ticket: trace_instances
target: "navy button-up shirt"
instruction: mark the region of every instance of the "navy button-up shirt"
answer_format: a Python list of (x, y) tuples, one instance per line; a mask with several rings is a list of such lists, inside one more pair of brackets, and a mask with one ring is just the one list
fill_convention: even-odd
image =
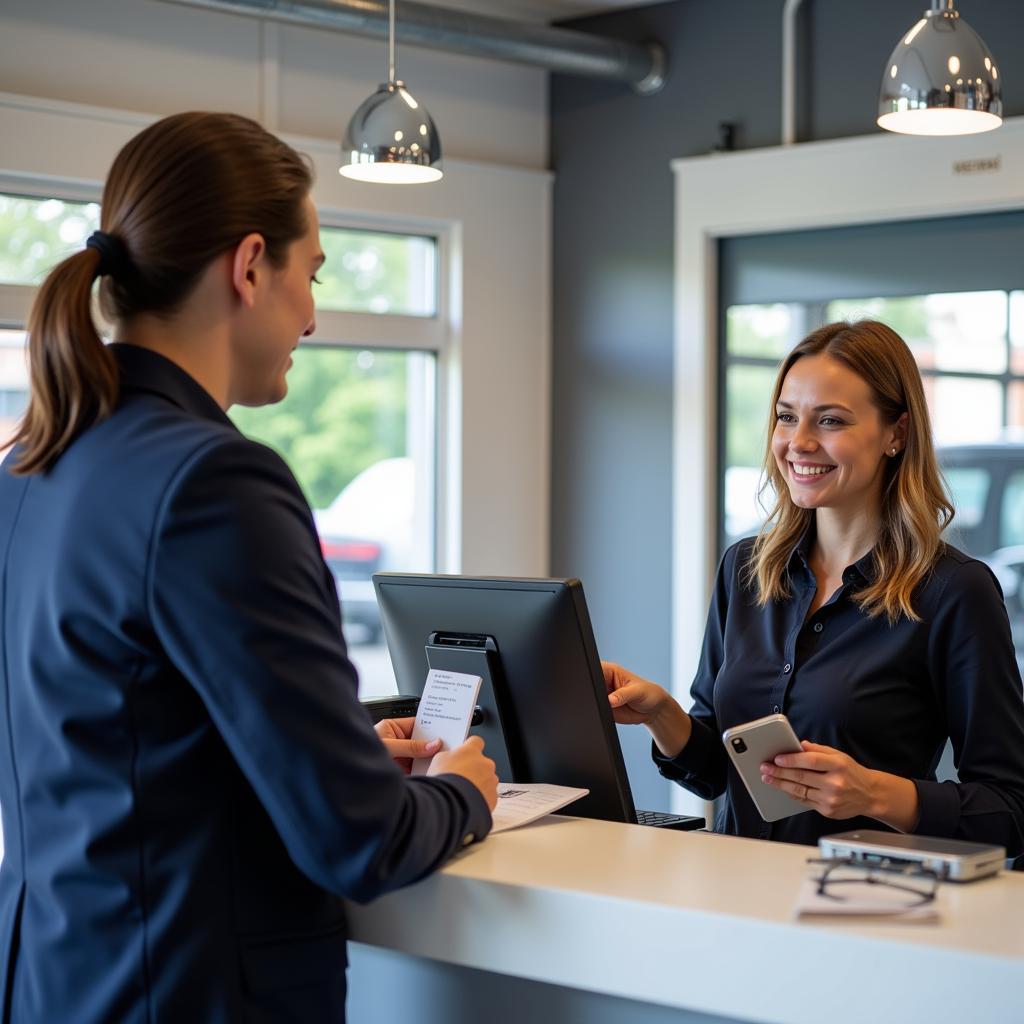
[[(755, 591), (741, 582), (741, 572), (754, 543), (744, 539), (726, 552), (717, 575), (693, 695), (691, 740), (674, 760), (653, 754), (661, 773), (707, 800), (727, 794), (715, 831), (813, 845), (820, 836), (856, 828), (885, 828), (869, 818), (829, 819), (812, 810), (770, 824), (763, 821), (728, 758), (720, 736), (724, 729), (782, 710), (799, 737), (843, 751), (866, 767), (909, 778), (917, 788), (921, 815), (915, 833), (1002, 844), (1011, 858), (1024, 853), (1024, 699), (1007, 616), (998, 584), (986, 565), (948, 546), (914, 596), (914, 608), (923, 620), (869, 618), (852, 598), (875, 572), (871, 553), (844, 571), (842, 587), (808, 618), (817, 585), (807, 560), (814, 533), (810, 530), (794, 551), (789, 566), (791, 598), (758, 608)], [(935, 772), (947, 739), (951, 739), (960, 782), (937, 782)]]

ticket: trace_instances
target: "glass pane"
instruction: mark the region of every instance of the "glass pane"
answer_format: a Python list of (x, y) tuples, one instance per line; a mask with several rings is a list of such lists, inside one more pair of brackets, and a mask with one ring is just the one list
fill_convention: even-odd
[(1015, 291), (1010, 293), (1009, 304), (1010, 360), (1010, 370), (1016, 374), (1024, 374), (1024, 291)]
[(938, 294), (901, 298), (883, 298), (833, 301), (827, 305), (828, 320), (872, 318), (888, 324), (906, 340), (922, 369), (957, 370), (992, 373), (1003, 373), (1007, 365), (1006, 340), (1007, 296), (1003, 291)]
[(999, 437), (1003, 424), (1003, 387), (1001, 382), (951, 376), (924, 377), (924, 387), (932, 420), (933, 434), (937, 445), (990, 441)]
[[(743, 537), (757, 532), (764, 518), (764, 511), (759, 504), (757, 495), (765, 449), (768, 408), (775, 372), (772, 368), (741, 365), (732, 365), (726, 369), (726, 463), (724, 471), (724, 529), (726, 546)], [(763, 499), (770, 503), (770, 494)]]
[(437, 244), (434, 238), (322, 227), (320, 238), (326, 261), (317, 275), (321, 283), (314, 288), (317, 308), (325, 310), (432, 317), (437, 313), (437, 289), (436, 278)]
[(777, 303), (766, 305), (739, 305), (730, 307), (726, 312), (726, 349), (729, 355), (763, 357), (781, 360), (808, 330), (805, 309), (801, 305)]
[(953, 526), (963, 529), (973, 529), (980, 524), (984, 516), (986, 501), (991, 483), (991, 473), (986, 469), (971, 467), (948, 467), (943, 472), (950, 491), (956, 513)]
[(54, 265), (72, 252), (82, 247), (86, 238), (99, 227), (99, 205), (94, 203), (76, 203), (53, 199), (35, 199), (0, 194), (0, 283), (38, 285)]
[(12, 442), (14, 432), (27, 405), (29, 394), (29, 381), (25, 332), (0, 329), (0, 458), (4, 455)]
[(6, 453), (13, 440), (13, 435), (28, 403), (29, 391), (29, 378), (26, 346), (27, 336), (23, 331), (0, 330), (0, 456)]
[[(1016, 545), (1024, 545), (1024, 473), (1018, 471), (1008, 477), (1003, 494), (999, 534), (1001, 547)], [(1024, 562), (1024, 552), (1017, 557), (1017, 562)]]
[(1008, 387), (1007, 412), (1006, 422), (1014, 439), (1019, 441), (1024, 439), (1024, 382), (1011, 382)]
[(276, 449), (290, 465), (312, 506), (324, 554), (337, 582), (351, 655), (360, 673), (360, 696), (397, 693), (370, 577), (376, 571), (434, 571), (434, 538), (435, 358), (430, 353), (359, 350), (306, 344), (294, 353), (287, 398), (277, 405), (253, 409), (233, 408), (230, 415), (242, 431)]

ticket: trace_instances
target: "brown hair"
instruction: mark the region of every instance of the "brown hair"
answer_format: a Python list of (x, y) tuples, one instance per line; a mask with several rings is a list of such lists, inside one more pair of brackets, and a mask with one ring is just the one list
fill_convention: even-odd
[[(171, 317), (188, 296), (209, 264), (252, 232), (263, 236), (270, 264), (278, 268), (286, 262), (288, 245), (303, 235), (308, 223), (302, 204), (313, 183), (309, 161), (249, 118), (232, 114), (193, 112), (164, 117), (131, 139), (116, 156), (104, 187), (100, 227), (123, 255), (112, 275), (101, 279), (100, 300), (104, 315), (120, 321), (141, 313)], [(30, 402), (14, 439), (20, 448), (14, 472), (24, 474), (49, 470), (80, 432), (111, 414), (119, 395), (116, 362), (98, 335), (91, 311), (91, 292), (103, 258), (96, 248), (84, 248), (57, 265), (42, 284), (29, 317)]]
[(903, 413), (908, 413), (907, 439), (902, 453), (886, 460), (882, 492), (881, 523), (874, 551), (875, 578), (855, 596), (862, 609), (872, 618), (884, 613), (892, 623), (902, 615), (919, 620), (911, 602), (914, 590), (929, 572), (944, 546), (940, 536), (955, 514), (937, 464), (921, 376), (913, 356), (903, 339), (887, 325), (876, 321), (829, 323), (810, 334), (791, 351), (780, 367), (772, 393), (762, 493), (771, 485), (776, 495), (775, 505), (757, 538), (747, 570), (748, 581), (756, 584), (759, 605), (789, 596), (787, 569), (792, 550), (811, 522), (813, 512), (794, 505), (784, 477), (773, 456), (771, 443), (776, 419), (776, 407), (787, 373), (799, 358), (823, 353), (847, 366), (868, 384), (884, 424), (895, 424)]

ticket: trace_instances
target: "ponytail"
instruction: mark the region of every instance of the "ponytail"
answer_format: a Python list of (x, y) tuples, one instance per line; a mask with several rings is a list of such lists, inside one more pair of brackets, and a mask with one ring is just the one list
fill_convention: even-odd
[(100, 277), (99, 298), (104, 315), (130, 334), (133, 317), (144, 315), (174, 317), (197, 284), (206, 267), (252, 232), (263, 236), (269, 261), (276, 269), (286, 265), (288, 246), (309, 228), (304, 203), (312, 184), (311, 165), (307, 159), (247, 117), (231, 114), (192, 112), (169, 116), (145, 128), (121, 149), (111, 167), (102, 196), (101, 229), (90, 237), (84, 250), (66, 259), (51, 272), (39, 291), (29, 318), (30, 401), (14, 440), (18, 449), (12, 473), (47, 472), (81, 432), (110, 415), (117, 404), (119, 386), (117, 364), (98, 334), (91, 312), (92, 286)]
[(48, 275), (36, 298), (29, 317), (28, 338), (31, 398), (13, 442), (21, 448), (12, 472), (19, 475), (47, 471), (70, 444), (85, 429), (112, 413), (118, 394), (118, 375), (115, 361), (100, 337), (91, 314), (92, 285), (98, 274), (102, 256), (92, 247), (66, 258)]

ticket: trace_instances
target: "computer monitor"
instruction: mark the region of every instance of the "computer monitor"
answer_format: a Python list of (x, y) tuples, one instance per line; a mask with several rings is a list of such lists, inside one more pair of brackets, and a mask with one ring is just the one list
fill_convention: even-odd
[(420, 696), (429, 668), (478, 674), (484, 678), (479, 700), (484, 720), (470, 731), (483, 735), (486, 752), (496, 760), (501, 781), (549, 783), (590, 789), (589, 795), (570, 806), (571, 815), (634, 823), (637, 818), (580, 581), (572, 579), (519, 579), (378, 573), (373, 575), (383, 626), (401, 695)]

